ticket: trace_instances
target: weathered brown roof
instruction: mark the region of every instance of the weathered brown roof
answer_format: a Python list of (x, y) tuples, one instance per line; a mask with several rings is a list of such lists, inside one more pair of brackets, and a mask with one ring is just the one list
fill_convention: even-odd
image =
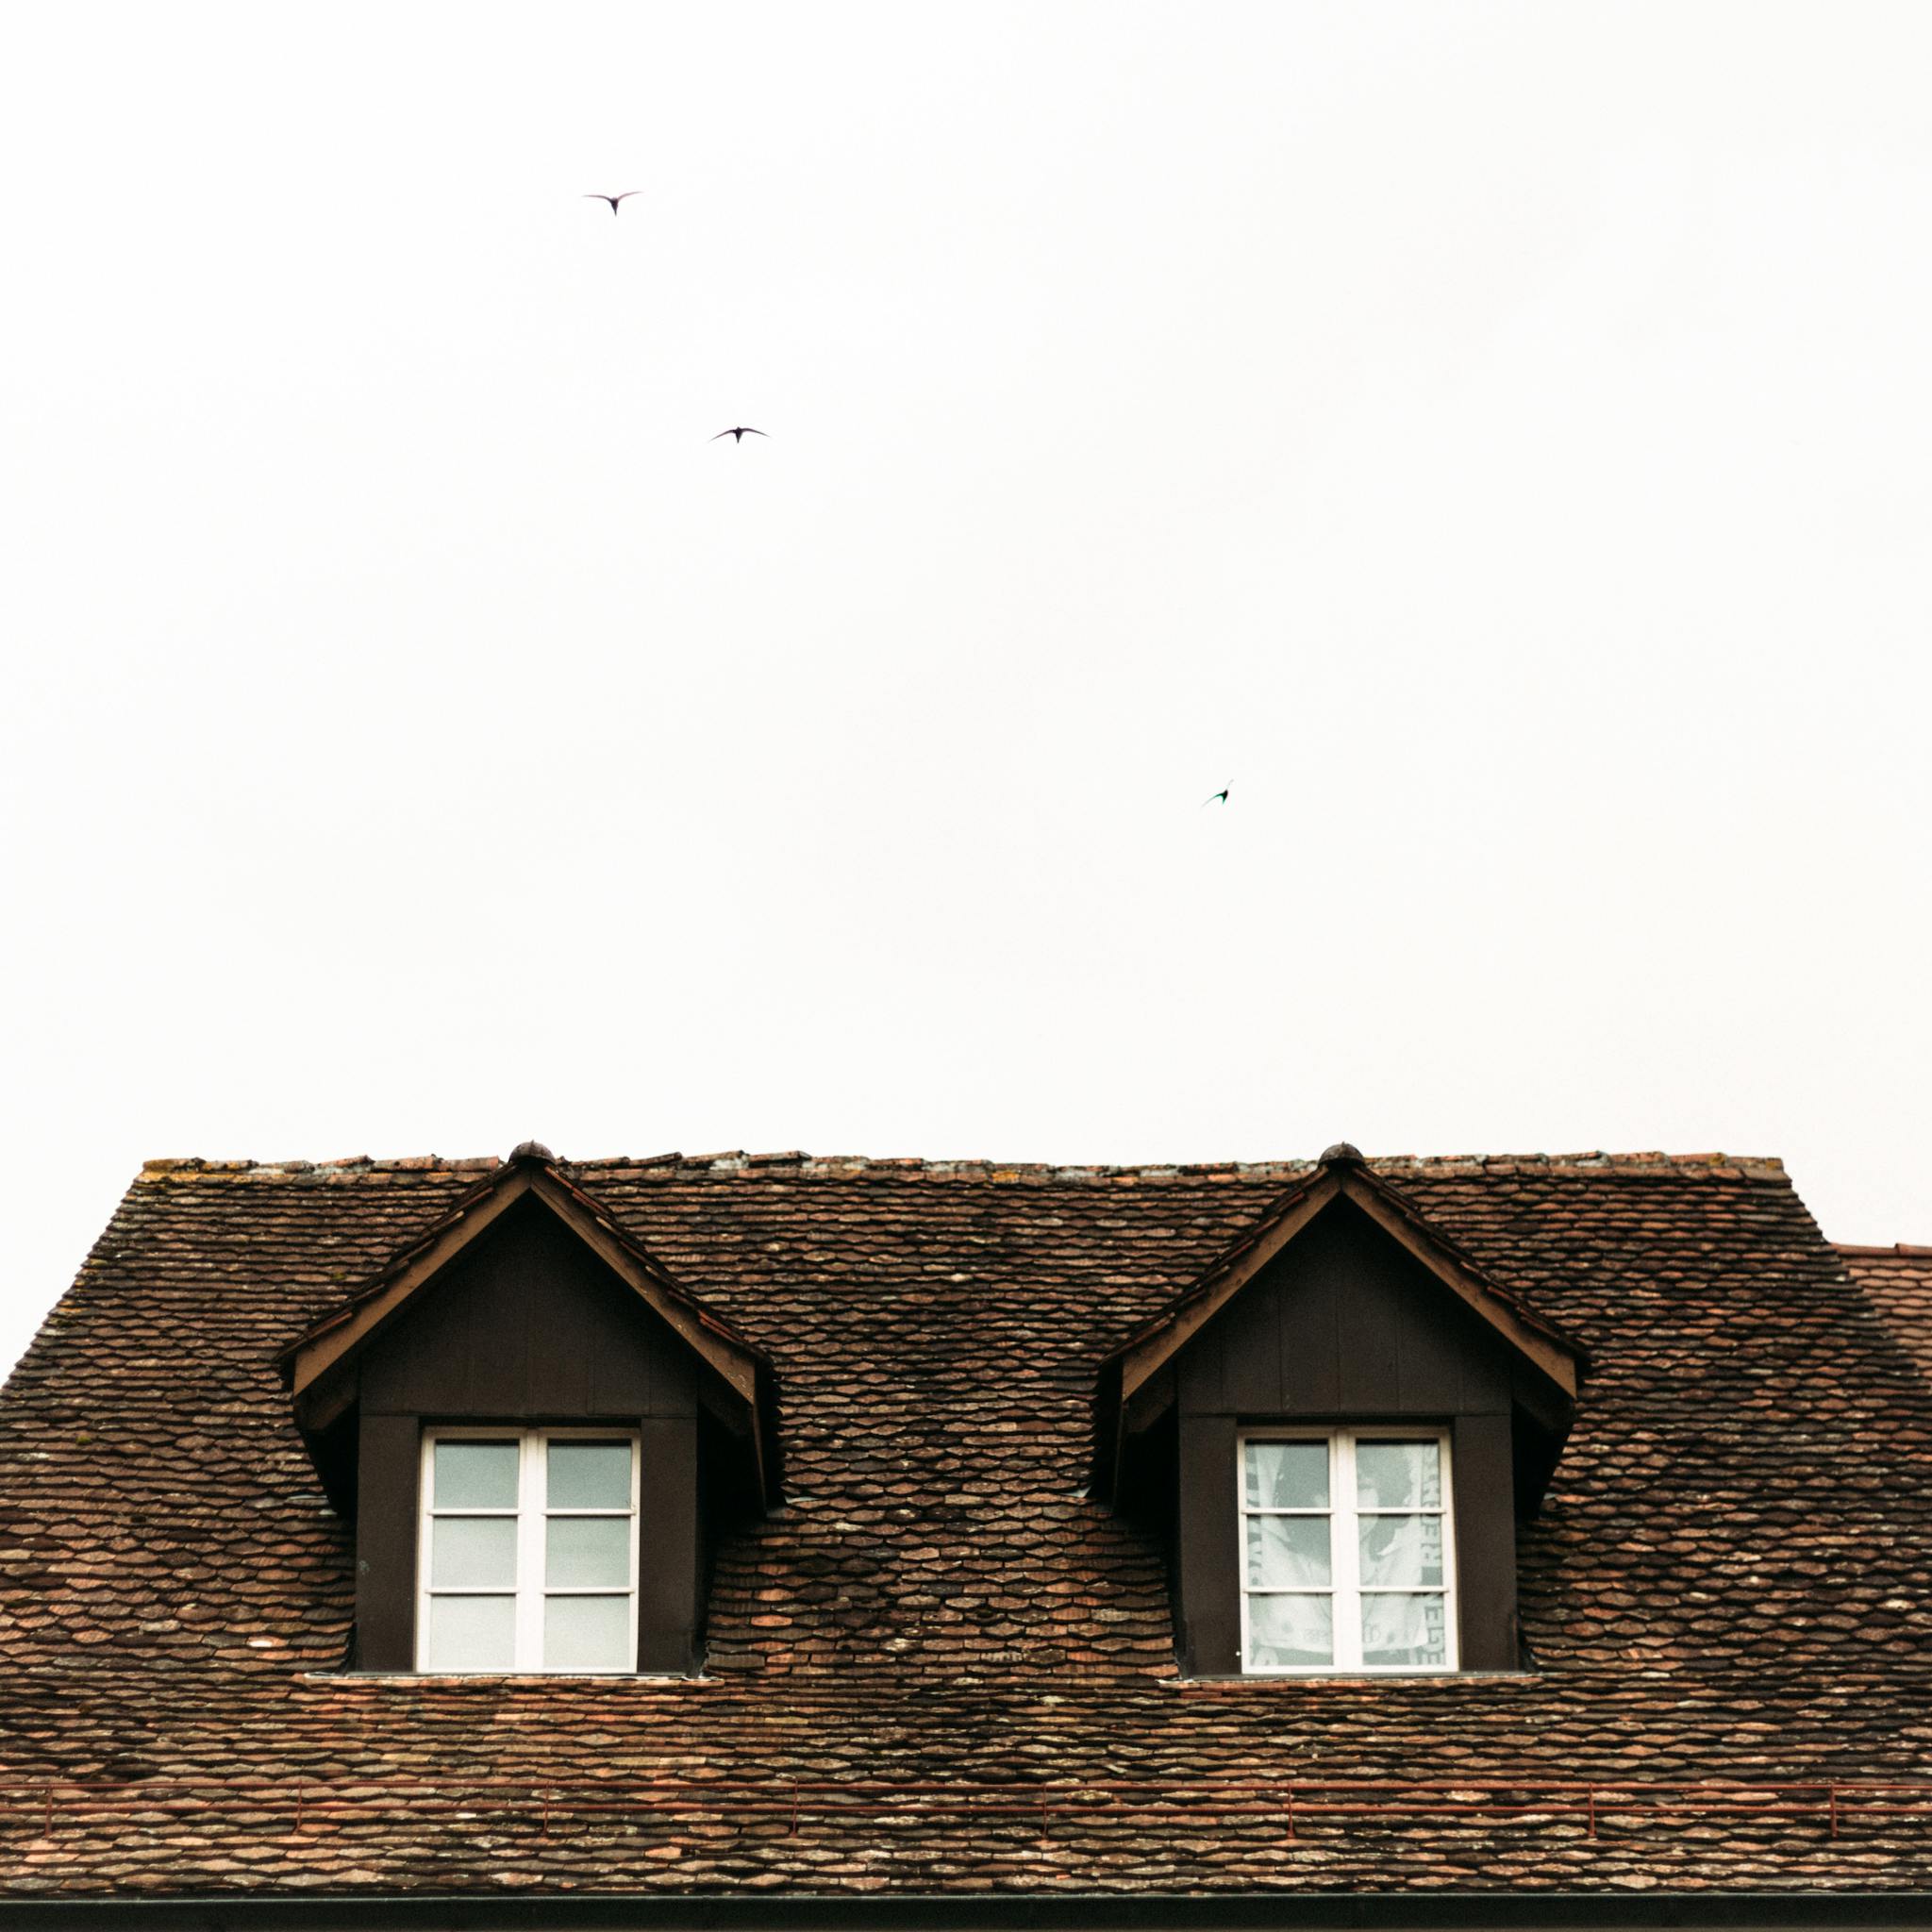
[(1928, 1374), (1932, 1374), (1932, 1246), (1901, 1242), (1887, 1246), (1838, 1245), (1838, 1251), (1854, 1280), (1866, 1291), (1905, 1346)]
[[(0, 1808), (0, 1887), (9, 1891), (395, 1890), (1213, 1891), (1279, 1889), (1932, 1889), (1932, 1818), (1884, 1817), (1848, 1790), (1834, 1840), (1822, 1788), (1786, 1816), (1604, 1811), (1596, 1836), (1554, 1784), (1638, 1779), (1651, 1803), (1677, 1802), (1677, 1780), (1932, 1780), (1932, 1396), (1774, 1163), (1653, 1156), (1374, 1161), (1491, 1278), (1587, 1346), (1593, 1368), (1541, 1518), (1521, 1532), (1522, 1622), (1537, 1668), (1506, 1677), (1180, 1683), (1158, 1546), (1086, 1496), (1096, 1369), (1309, 1172), (1309, 1164), (1116, 1169), (732, 1156), (566, 1163), (573, 1183), (777, 1368), (787, 1507), (719, 1551), (703, 1680), (354, 1678), (340, 1674), (353, 1600), (352, 1542), (309, 1468), (274, 1358), (474, 1188), (483, 1163), (154, 1163), (144, 1170), (0, 1401), (0, 1780), (30, 1797)], [(1285, 1784), (1424, 1779), (1430, 1815), (1281, 1818)], [(1446, 1818), (1440, 1807), (1505, 1793), (1535, 1813)]]

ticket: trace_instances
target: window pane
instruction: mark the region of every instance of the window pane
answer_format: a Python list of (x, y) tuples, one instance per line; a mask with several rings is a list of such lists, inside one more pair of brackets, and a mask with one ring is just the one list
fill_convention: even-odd
[(1447, 1661), (1445, 1601), (1441, 1594), (1380, 1594), (1362, 1597), (1363, 1662), (1370, 1665), (1443, 1665)]
[(631, 1445), (627, 1442), (550, 1441), (546, 1452), (548, 1478), (547, 1507), (552, 1509), (585, 1508), (630, 1508)]
[(514, 1589), (516, 1581), (516, 1519), (507, 1518), (437, 1518), (432, 1521), (432, 1557), (429, 1584), (433, 1590), (482, 1588)]
[(628, 1588), (630, 1524), (627, 1517), (551, 1518), (546, 1524), (545, 1583), (552, 1588)]
[(1330, 1583), (1330, 1521), (1326, 1516), (1247, 1517), (1247, 1584), (1253, 1588), (1290, 1589), (1313, 1586), (1325, 1587)]
[(1440, 1445), (1434, 1441), (1417, 1442), (1361, 1441), (1357, 1446), (1357, 1502), (1362, 1508), (1409, 1508), (1435, 1509), (1441, 1508)]
[(1247, 1662), (1250, 1666), (1272, 1667), (1326, 1665), (1333, 1659), (1330, 1599), (1324, 1596), (1276, 1595), (1249, 1597), (1249, 1636)]
[(429, 1635), (426, 1668), (433, 1671), (509, 1671), (514, 1663), (514, 1600), (509, 1597), (432, 1597), (429, 1604)]
[(545, 1600), (544, 1633), (544, 1667), (549, 1670), (629, 1670), (632, 1666), (629, 1633), (629, 1600), (627, 1596), (604, 1597), (550, 1597)]
[(518, 1500), (519, 1444), (514, 1441), (479, 1441), (439, 1440), (434, 1446), (432, 1507), (439, 1508), (516, 1508)]
[(1444, 1582), (1442, 1568), (1442, 1519), (1438, 1516), (1367, 1516), (1358, 1520), (1360, 1558), (1359, 1580), (1365, 1586), (1440, 1586)]
[(1325, 1509), (1328, 1506), (1328, 1445), (1324, 1441), (1251, 1441), (1245, 1444), (1245, 1495), (1249, 1508), (1292, 1508)]

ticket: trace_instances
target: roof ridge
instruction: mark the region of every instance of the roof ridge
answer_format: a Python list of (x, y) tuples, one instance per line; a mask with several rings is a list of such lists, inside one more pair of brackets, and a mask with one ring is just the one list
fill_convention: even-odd
[(1874, 1257), (1894, 1257), (1911, 1258), (1932, 1258), (1932, 1245), (1898, 1241), (1888, 1244), (1868, 1244), (1842, 1242), (1832, 1242), (1833, 1249), (1840, 1254)]
[(148, 1158), (142, 1162), (142, 1178), (185, 1173), (202, 1175), (260, 1176), (265, 1178), (322, 1173), (411, 1172), (476, 1173), (492, 1172), (505, 1164), (497, 1156), (446, 1158), (435, 1155), (385, 1158), (359, 1155), (317, 1160), (293, 1158), (277, 1159), (216, 1158), (195, 1156)]
[[(813, 1154), (803, 1149), (760, 1153), (736, 1149), (689, 1156), (675, 1151), (641, 1157), (618, 1155), (556, 1161), (565, 1172), (605, 1174), (660, 1169), (726, 1173), (792, 1168), (811, 1174), (871, 1174), (897, 1178), (1086, 1181), (1230, 1178), (1292, 1179), (1315, 1171), (1318, 1159), (1292, 1157), (1253, 1160), (1116, 1162), (1004, 1160), (984, 1157), (936, 1158)], [(1374, 1172), (1407, 1174), (1599, 1172), (1707, 1174), (1719, 1178), (1786, 1178), (1782, 1159), (1774, 1156), (1594, 1150), (1565, 1153), (1403, 1154), (1366, 1157), (1365, 1165)], [(374, 1173), (488, 1173), (505, 1164), (497, 1156), (451, 1158), (430, 1155), (381, 1158), (358, 1155), (329, 1159), (225, 1159), (192, 1156), (154, 1158), (142, 1162), (142, 1179), (181, 1175), (259, 1179)], [(1901, 1242), (1898, 1253), (1915, 1252)]]

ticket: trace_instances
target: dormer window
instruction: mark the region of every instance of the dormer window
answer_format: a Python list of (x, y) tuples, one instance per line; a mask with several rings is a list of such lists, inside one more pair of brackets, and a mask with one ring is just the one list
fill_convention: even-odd
[(1348, 1430), (1247, 1433), (1241, 1438), (1241, 1655), (1248, 1673), (1418, 1672), (1457, 1669), (1457, 1654), (1448, 1435)]
[(542, 1149), (529, 1143), (282, 1353), (297, 1421), (333, 1501), (356, 1527), (357, 1607), (350, 1667), (363, 1672), (689, 1674), (702, 1667), (708, 1551), (722, 1533), (763, 1509), (776, 1493), (774, 1392), (768, 1357), (680, 1284)]
[(624, 1673), (633, 1669), (637, 1647), (639, 1440), (635, 1433), (557, 1429), (513, 1432), (441, 1428), (425, 1433), (420, 1488), (424, 1503), (418, 1562), (417, 1668), (428, 1673)]
[(1537, 1312), (1519, 1289), (1493, 1281), (1345, 1143), (1333, 1148), (1194, 1284), (1107, 1358), (1097, 1388), (1096, 1488), (1166, 1538), (1181, 1671), (1210, 1677), (1519, 1670), (1515, 1553), (1516, 1525), (1535, 1514), (1573, 1421), (1587, 1357), (1579, 1342)]

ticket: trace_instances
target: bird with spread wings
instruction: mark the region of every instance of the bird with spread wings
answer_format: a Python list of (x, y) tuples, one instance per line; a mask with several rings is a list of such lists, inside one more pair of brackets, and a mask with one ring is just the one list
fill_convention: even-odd
[(748, 433), (765, 436), (769, 433), (745, 425), (738, 425), (717, 433), (711, 440), (720, 440), (726, 435), (730, 436), (738, 442), (741, 443), (742, 436)]
[(641, 191), (626, 191), (615, 195), (601, 193), (586, 193), (582, 198), (599, 199), (608, 204), (614, 216), (618, 213), (618, 204), (624, 199), (629, 198)]

